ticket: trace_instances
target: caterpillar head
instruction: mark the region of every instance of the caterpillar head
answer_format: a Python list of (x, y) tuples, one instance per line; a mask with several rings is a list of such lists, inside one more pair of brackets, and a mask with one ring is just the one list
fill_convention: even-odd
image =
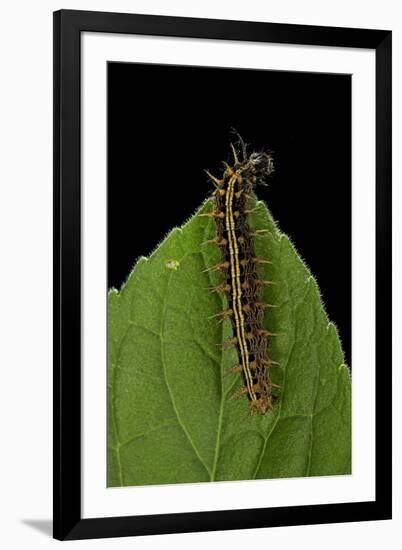
[(256, 178), (256, 184), (264, 184), (266, 179), (271, 176), (274, 171), (274, 162), (272, 153), (269, 151), (264, 152), (255, 152), (251, 153), (248, 160), (251, 170)]

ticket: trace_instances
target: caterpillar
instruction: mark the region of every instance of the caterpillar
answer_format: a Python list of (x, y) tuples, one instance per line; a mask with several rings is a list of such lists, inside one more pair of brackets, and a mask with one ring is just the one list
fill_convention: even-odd
[(266, 309), (276, 306), (262, 302), (262, 290), (264, 285), (271, 285), (275, 282), (263, 279), (258, 276), (258, 265), (272, 262), (255, 256), (254, 239), (267, 230), (254, 230), (250, 228), (249, 215), (258, 208), (249, 208), (249, 201), (256, 185), (265, 183), (266, 178), (274, 172), (273, 155), (269, 152), (264, 152), (247, 154), (246, 145), (239, 136), (240, 148), (230, 144), (233, 156), (233, 164), (224, 163), (224, 169), (221, 179), (206, 171), (215, 188), (213, 195), (214, 204), (211, 212), (199, 215), (213, 218), (216, 226), (216, 236), (204, 243), (218, 246), (220, 250), (220, 259), (219, 263), (204, 270), (222, 272), (224, 279), (220, 285), (210, 288), (210, 292), (217, 292), (225, 295), (227, 299), (227, 308), (215, 315), (219, 320), (230, 319), (232, 325), (233, 337), (224, 343), (224, 348), (235, 346), (240, 362), (230, 369), (228, 373), (240, 373), (244, 383), (234, 396), (244, 394), (248, 397), (250, 414), (256, 411), (263, 415), (272, 408), (276, 399), (272, 392), (275, 386), (270, 377), (270, 369), (278, 364), (270, 358), (267, 352), (272, 336), (277, 335), (264, 329), (263, 324)]

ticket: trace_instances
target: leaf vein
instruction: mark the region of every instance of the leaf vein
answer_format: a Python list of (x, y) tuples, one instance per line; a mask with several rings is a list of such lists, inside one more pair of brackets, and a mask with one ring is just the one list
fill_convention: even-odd
[[(177, 408), (173, 395), (173, 393), (168, 381), (166, 369), (165, 342), (163, 336), (165, 322), (166, 316), (166, 299), (167, 291), (163, 300), (163, 307), (161, 329), (161, 346), (162, 364), (164, 377), (166, 385), (172, 405), (174, 411), (178, 420), (178, 422), (187, 438), (197, 457), (206, 470), (209, 476), (211, 476), (211, 472), (210, 470), (202, 458), (182, 420)], [(166, 290), (168, 290), (172, 276), (170, 273), (168, 280)]]

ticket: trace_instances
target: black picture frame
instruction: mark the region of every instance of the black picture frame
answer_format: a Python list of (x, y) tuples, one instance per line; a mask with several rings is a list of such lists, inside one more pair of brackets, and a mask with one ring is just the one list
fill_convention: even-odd
[[(204, 19), (114, 13), (62, 10), (54, 13), (54, 509), (53, 536), (62, 540), (282, 526), (390, 519), (392, 511), (391, 404), (391, 203), (391, 73), (392, 31)], [(95, 32), (162, 36), (372, 49), (376, 57), (376, 319), (376, 500), (365, 502), (200, 512), (82, 519), (81, 510), (81, 201), (81, 121), (81, 56), (80, 40), (82, 32)]]

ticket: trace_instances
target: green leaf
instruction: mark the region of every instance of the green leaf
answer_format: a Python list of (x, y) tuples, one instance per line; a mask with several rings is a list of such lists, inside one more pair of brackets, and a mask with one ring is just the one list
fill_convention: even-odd
[[(272, 342), (269, 355), (282, 365), (272, 373), (273, 381), (283, 386), (274, 409), (265, 415), (248, 415), (248, 398), (229, 399), (242, 382), (240, 375), (224, 376), (228, 369), (237, 363), (236, 350), (222, 350), (220, 344), (232, 334), (230, 322), (219, 323), (209, 318), (225, 308), (224, 299), (206, 289), (219, 282), (219, 277), (202, 271), (217, 262), (220, 255), (216, 246), (200, 244), (215, 235), (214, 225), (209, 218), (194, 216), (180, 229), (175, 228), (148, 258), (140, 258), (120, 292), (111, 289), (108, 299), (108, 486), (139, 485), (262, 478), (347, 474), (351, 472), (351, 390), (349, 372), (345, 365), (336, 327), (327, 319), (316, 282), (287, 237), (279, 231), (264, 204), (258, 201), (259, 209), (251, 216), (254, 229), (268, 229), (269, 233), (255, 239), (256, 253), (274, 264), (261, 266), (261, 276), (277, 283), (264, 289), (264, 300), (280, 307), (267, 310), (264, 328), (280, 334)], [(208, 212), (212, 208), (208, 200), (199, 211)]]

